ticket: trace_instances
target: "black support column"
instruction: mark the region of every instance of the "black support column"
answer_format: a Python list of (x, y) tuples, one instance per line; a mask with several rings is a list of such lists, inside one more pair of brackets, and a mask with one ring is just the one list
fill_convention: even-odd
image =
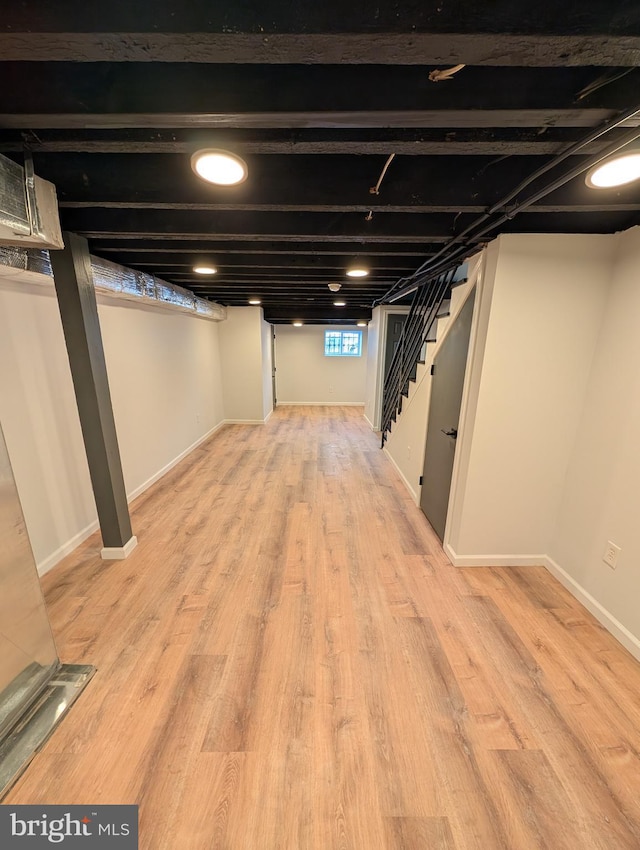
[(65, 250), (50, 251), (50, 256), (85, 446), (103, 542), (102, 557), (106, 559), (125, 558), (138, 542), (132, 533), (110, 393), (87, 240), (73, 233), (64, 232)]

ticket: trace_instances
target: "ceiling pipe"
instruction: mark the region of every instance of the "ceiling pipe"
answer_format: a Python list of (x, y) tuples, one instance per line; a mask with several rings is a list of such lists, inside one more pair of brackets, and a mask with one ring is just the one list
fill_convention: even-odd
[[(390, 303), (410, 294), (419, 286), (427, 282), (432, 277), (455, 265), (469, 251), (469, 242), (478, 242), (491, 231), (513, 218), (520, 212), (621, 149), (640, 138), (640, 127), (635, 128), (601, 151), (541, 188), (524, 201), (517, 203), (501, 215), (498, 219), (479, 230), (493, 215), (504, 210), (510, 202), (527, 187), (569, 157), (575, 155), (585, 147), (631, 119), (640, 117), (640, 105), (621, 114), (613, 121), (600, 126), (556, 156), (533, 173), (452, 239), (410, 277), (401, 279), (380, 299), (373, 304)], [(455, 245), (461, 246), (452, 252)]]

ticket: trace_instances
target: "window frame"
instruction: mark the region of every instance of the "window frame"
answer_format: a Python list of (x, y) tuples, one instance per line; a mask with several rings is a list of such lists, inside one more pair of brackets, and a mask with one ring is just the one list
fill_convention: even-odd
[[(352, 329), (346, 330), (324, 330), (324, 357), (362, 357), (362, 343), (363, 335), (361, 330)], [(357, 351), (349, 351), (345, 349), (345, 337), (355, 337), (357, 340)], [(329, 350), (328, 342), (331, 340), (339, 340), (339, 350), (333, 351)], [(353, 345), (353, 342), (346, 344), (347, 345)]]

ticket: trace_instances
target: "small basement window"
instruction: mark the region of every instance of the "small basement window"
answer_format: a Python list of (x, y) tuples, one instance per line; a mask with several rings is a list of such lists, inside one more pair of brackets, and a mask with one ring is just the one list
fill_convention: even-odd
[(325, 356), (350, 356), (357, 357), (361, 356), (362, 350), (362, 331), (325, 331), (325, 343), (324, 352)]

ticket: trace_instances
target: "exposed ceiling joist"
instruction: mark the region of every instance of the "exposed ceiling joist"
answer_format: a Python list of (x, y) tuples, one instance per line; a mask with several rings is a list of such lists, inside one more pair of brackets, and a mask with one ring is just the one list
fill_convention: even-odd
[(321, 65), (379, 65), (396, 64), (400, 56), (403, 65), (454, 65), (459, 63), (508, 67), (625, 66), (632, 67), (640, 65), (640, 36), (592, 34), (576, 35), (507, 34), (490, 32), (473, 34), (452, 32), (446, 34), (413, 32), (356, 34), (352, 33), (310, 33), (113, 32), (0, 32), (0, 54), (8, 61), (58, 62), (63, 61), (138, 63), (176, 63)]

